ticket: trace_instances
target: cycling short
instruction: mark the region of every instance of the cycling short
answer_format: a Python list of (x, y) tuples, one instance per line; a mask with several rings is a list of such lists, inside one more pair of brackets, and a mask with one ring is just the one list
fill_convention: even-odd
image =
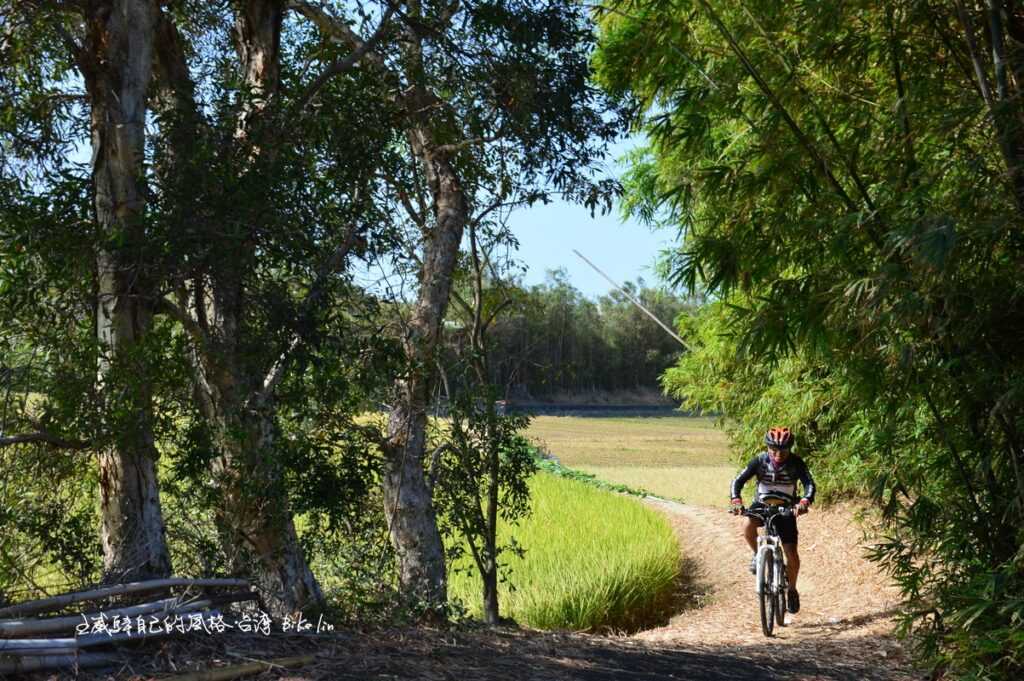
[[(796, 516), (785, 516), (783, 517), (776, 517), (773, 521), (773, 525), (778, 532), (783, 544), (798, 544), (798, 533), (796, 520)], [(761, 512), (766, 508), (765, 504), (758, 502), (754, 502), (750, 507), (749, 511), (756, 512)], [(759, 526), (763, 525), (762, 521), (757, 518), (750, 518)]]

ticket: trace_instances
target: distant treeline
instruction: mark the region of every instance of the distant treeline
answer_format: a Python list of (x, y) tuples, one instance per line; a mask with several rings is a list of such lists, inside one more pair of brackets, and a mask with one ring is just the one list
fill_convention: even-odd
[[(659, 378), (679, 357), (683, 347), (617, 290), (592, 301), (571, 284), (564, 269), (549, 272), (545, 283), (528, 287), (515, 286), (511, 293), (513, 308), (498, 319), (488, 333), (488, 360), (492, 381), (502, 388), (507, 399), (540, 399), (563, 395), (583, 395), (601, 392), (660, 391)], [(641, 279), (623, 284), (624, 288), (671, 328), (679, 315), (693, 308), (696, 302), (661, 288), (650, 287)], [(454, 362), (461, 325), (453, 321), (449, 326), (449, 359)]]

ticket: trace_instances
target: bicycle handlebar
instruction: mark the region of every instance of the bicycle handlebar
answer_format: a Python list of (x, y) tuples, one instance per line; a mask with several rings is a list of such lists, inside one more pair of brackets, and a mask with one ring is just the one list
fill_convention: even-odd
[(796, 516), (796, 508), (793, 506), (764, 506), (764, 512), (755, 512), (744, 506), (739, 506), (739, 515), (750, 517), (755, 517), (765, 521), (768, 517), (783, 516)]

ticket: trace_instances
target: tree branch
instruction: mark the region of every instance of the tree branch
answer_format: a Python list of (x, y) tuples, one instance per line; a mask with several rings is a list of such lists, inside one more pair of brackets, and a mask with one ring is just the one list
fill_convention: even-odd
[(973, 22), (960, 0), (953, 0), (961, 24), (964, 30), (970, 56), (982, 97), (989, 109), (992, 110), (994, 105), (990, 87), (981, 61), (980, 52), (976, 40)]
[(452, 299), (471, 319), (473, 315), (473, 309), (463, 297), (458, 292), (453, 289), (451, 292)]
[(421, 230), (425, 228), (425, 216), (413, 206), (405, 189), (398, 183), (397, 179), (390, 175), (385, 173), (384, 180), (394, 189), (399, 200), (410, 217)]
[[(932, 399), (929, 391), (925, 388), (921, 393), (935, 420), (938, 434), (955, 462), (955, 466), (965, 487), (974, 511), (977, 522), (981, 523), (985, 517), (983, 513), (973, 484), (964, 461), (949, 436), (949, 429), (943, 417)], [(991, 542), (991, 536), (989, 532), (981, 532), (988, 536)]]
[(815, 117), (821, 126), (833, 148), (841, 160), (868, 209), (874, 213), (876, 209), (865, 184), (857, 171), (854, 163), (843, 150), (832, 128), (821, 109), (809, 92), (802, 84), (795, 69), (761, 23), (745, 6), (743, 11), (772, 47), (775, 55), (789, 75), (798, 91), (807, 101)]
[(453, 449), (450, 443), (443, 443), (434, 450), (430, 457), (430, 464), (428, 474), (428, 487), (432, 494), (437, 481), (438, 469), (440, 461), (440, 457), (443, 452), (447, 450)]
[(435, 148), (438, 153), (453, 153), (472, 146), (494, 142), (503, 139), (501, 135), (487, 137), (478, 137), (467, 139), (457, 143), (437, 145)]
[(970, 15), (960, 0), (954, 0), (956, 11), (964, 32), (971, 58), (982, 95), (993, 121), (999, 141), (999, 144), (1018, 211), (1024, 212), (1024, 179), (1021, 172), (1020, 155), (1011, 138), (1014, 122), (1006, 120), (1005, 106), (1009, 97), (1009, 88), (1006, 70), (1002, 20), (998, 4), (993, 0), (989, 2), (989, 14), (992, 51), (997, 83), (998, 102), (993, 96), (981, 60), (981, 53), (976, 41), (974, 27)]
[(300, 310), (297, 316), (299, 323), (299, 329), (290, 340), (286, 349), (281, 353), (264, 378), (261, 390), (248, 400), (247, 406), (256, 407), (264, 405), (272, 396), (291, 363), (295, 350), (306, 337), (304, 330), (310, 318), (323, 301), (327, 282), (330, 277), (340, 270), (347, 256), (359, 241), (358, 226), (352, 223), (344, 240), (325, 261), (306, 295), (300, 304)]
[(1008, 99), (1009, 94), (1004, 37), (1004, 31), (1002, 23), (1002, 3), (997, 0), (989, 0), (989, 16), (992, 54), (996, 80), (997, 94), (999, 101), (1004, 102)]
[(507, 297), (494, 308), (482, 325), (482, 331), (485, 333), (503, 310), (511, 305), (515, 301), (511, 298)]
[(20, 444), (39, 443), (47, 444), (57, 448), (78, 450), (87, 449), (92, 446), (90, 442), (77, 440), (68, 440), (43, 431), (19, 434), (0, 437), (0, 447), (6, 447)]
[(209, 341), (206, 332), (200, 325), (185, 309), (166, 298), (161, 297), (155, 301), (153, 310), (155, 314), (163, 314), (180, 323), (188, 335), (199, 345), (203, 346)]
[[(383, 59), (375, 53), (371, 53), (382, 38), (394, 13), (394, 6), (389, 5), (383, 16), (377, 29), (367, 40), (362, 41), (349, 29), (351, 44), (355, 47), (347, 57), (337, 59), (329, 65), (323, 71), (297, 100), (292, 109), (292, 115), (301, 113), (316, 95), (332, 77), (353, 69), (363, 58), (367, 58), (383, 68)], [(315, 8), (304, 2), (293, 2), (289, 6), (312, 20), (324, 31), (322, 22), (330, 20), (332, 25), (339, 24), (346, 29), (349, 28), (332, 19), (321, 9)]]
[[(815, 162), (819, 169), (834, 189), (836, 193), (850, 212), (857, 212), (856, 206), (831, 170), (828, 163), (811, 140), (795, 121), (771, 88), (751, 62), (744, 51), (707, 0), (699, 0), (720, 33), (729, 45), (734, 54), (739, 58), (745, 69), (774, 107), (782, 116), (787, 125), (798, 141)], [(880, 251), (884, 249), (881, 239), (869, 228), (868, 235)]]
[(890, 7), (887, 14), (889, 34), (890, 57), (892, 62), (894, 78), (898, 96), (897, 111), (899, 117), (904, 139), (904, 148), (905, 166), (900, 182), (901, 186), (905, 186), (917, 165), (914, 148), (912, 132), (907, 102), (907, 94), (904, 86), (900, 53), (902, 49), (896, 25), (895, 9)]
[(82, 73), (84, 77), (88, 78), (88, 73), (91, 69), (91, 63), (87, 58), (83, 48), (58, 20), (52, 22), (54, 29), (61, 38), (70, 52), (75, 63)]

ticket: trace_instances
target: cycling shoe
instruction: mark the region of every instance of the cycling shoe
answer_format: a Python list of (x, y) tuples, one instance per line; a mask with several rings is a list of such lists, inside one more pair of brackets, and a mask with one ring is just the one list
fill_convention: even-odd
[(799, 594), (795, 588), (789, 588), (787, 594), (787, 608), (790, 614), (794, 614), (798, 613), (800, 609), (800, 605)]

